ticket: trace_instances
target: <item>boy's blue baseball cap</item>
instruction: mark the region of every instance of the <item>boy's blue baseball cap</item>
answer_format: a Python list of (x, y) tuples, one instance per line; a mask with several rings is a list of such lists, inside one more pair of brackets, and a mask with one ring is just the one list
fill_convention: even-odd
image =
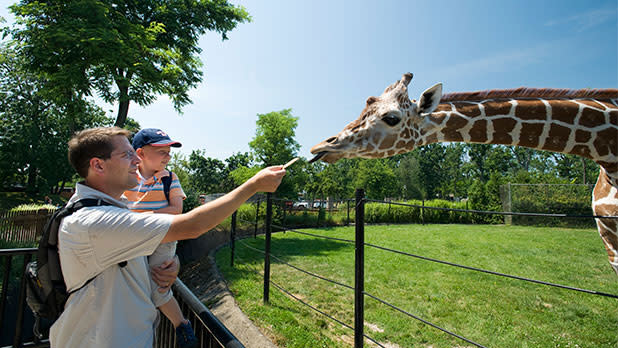
[(134, 137), (132, 143), (133, 148), (136, 150), (146, 145), (159, 146), (165, 146), (180, 147), (183, 145), (179, 142), (171, 140), (169, 136), (163, 131), (159, 129), (151, 128), (146, 128), (139, 131)]

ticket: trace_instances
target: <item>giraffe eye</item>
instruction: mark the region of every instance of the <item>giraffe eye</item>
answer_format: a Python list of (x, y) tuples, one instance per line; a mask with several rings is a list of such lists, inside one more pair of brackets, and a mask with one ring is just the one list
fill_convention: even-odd
[(387, 114), (382, 117), (382, 121), (383, 121), (389, 125), (391, 127), (396, 125), (400, 122), (400, 118), (394, 115), (389, 113), (390, 114)]

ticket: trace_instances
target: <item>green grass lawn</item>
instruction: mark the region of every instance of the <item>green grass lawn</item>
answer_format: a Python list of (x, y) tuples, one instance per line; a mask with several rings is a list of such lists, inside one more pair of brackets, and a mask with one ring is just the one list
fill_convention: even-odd
[[(591, 295), (472, 271), (409, 257), (365, 246), (365, 291), (408, 312), (487, 347), (618, 347), (618, 299)], [(489, 225), (383, 225), (365, 227), (365, 242), (431, 258), (574, 287), (618, 294), (618, 278), (609, 265), (604, 248), (596, 230)], [(235, 268), (229, 268), (229, 247), (217, 252), (217, 263), (242, 310), (280, 347), (353, 347), (353, 331), (314, 311), (271, 286), (269, 306), (262, 303), (263, 280), (255, 271), (263, 272), (263, 255), (237, 242)], [(272, 254), (295, 266), (350, 286), (354, 286), (354, 245), (287, 232), (273, 234)], [(365, 333), (387, 347), (473, 347), (468, 343), (448, 335), (366, 296), (365, 301)], [(273, 260), (271, 279), (297, 297), (353, 327), (353, 290), (314, 278)], [(305, 230), (317, 234), (354, 240), (354, 227)], [(263, 250), (264, 239), (247, 239), (242, 242)]]

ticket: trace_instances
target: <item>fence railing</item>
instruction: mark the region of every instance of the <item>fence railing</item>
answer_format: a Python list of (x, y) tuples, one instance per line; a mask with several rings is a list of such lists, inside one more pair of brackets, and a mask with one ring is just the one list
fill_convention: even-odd
[[(26, 303), (26, 283), (24, 275), (25, 265), (31, 261), (36, 252), (36, 248), (23, 248), (19, 249), (0, 249), (0, 268), (2, 272), (2, 281), (0, 293), (0, 347), (50, 347), (47, 333), (40, 337), (34, 334), (34, 317)], [(215, 347), (238, 348), (244, 347), (240, 341), (219, 321), (178, 278), (173, 286), (174, 295), (185, 317), (191, 321), (201, 347)], [(171, 348), (176, 346), (175, 331), (170, 321), (161, 316), (161, 323), (157, 329), (157, 348)]]
[[(364, 333), (364, 300), (366, 296), (396, 311), (474, 346), (481, 347), (485, 346), (435, 324), (428, 320), (402, 309), (375, 295), (364, 291), (364, 267), (365, 261), (364, 248), (368, 247), (423, 260), (474, 271), (567, 290), (614, 299), (618, 299), (618, 294), (580, 288), (486, 270), (427, 257), (364, 242), (365, 206), (367, 202), (408, 206), (415, 209), (428, 210), (438, 210), (470, 214), (483, 214), (513, 216), (537, 216), (563, 218), (606, 218), (616, 220), (616, 216), (600, 216), (534, 213), (504, 212), (458, 209), (413, 205), (402, 203), (371, 200), (364, 198), (364, 190), (357, 190), (354, 201), (355, 240), (350, 240), (300, 231), (280, 225), (273, 224), (273, 212), (272, 205), (274, 199), (269, 193), (266, 198), (266, 213), (264, 225), (264, 230), (265, 237), (264, 250), (252, 247), (242, 241), (237, 241), (245, 247), (264, 254), (264, 269), (263, 274), (257, 270), (249, 269), (263, 277), (264, 294), (263, 299), (264, 303), (268, 303), (271, 284), (294, 300), (349, 329), (354, 331), (354, 348), (363, 347), (363, 340), (367, 339), (381, 347), (385, 347), (373, 338)], [(335, 281), (321, 275), (299, 268), (285, 261), (271, 253), (272, 240), (271, 236), (273, 228), (286, 232), (291, 232), (355, 245), (355, 276), (353, 285), (345, 284)], [(300, 299), (281, 285), (272, 281), (270, 264), (273, 259), (280, 263), (312, 277), (343, 287), (354, 292), (354, 312), (353, 325), (349, 325), (343, 320), (335, 317), (312, 305), (305, 299)], [(234, 266), (234, 254), (236, 239), (237, 213), (233, 213), (230, 232), (231, 266)], [(256, 233), (258, 228), (257, 212), (255, 221), (241, 221), (247, 224), (254, 224)]]
[(46, 222), (56, 209), (38, 209), (40, 210), (10, 211), (0, 212), (0, 239), (9, 242), (23, 242), (25, 243), (37, 241), (41, 233)]

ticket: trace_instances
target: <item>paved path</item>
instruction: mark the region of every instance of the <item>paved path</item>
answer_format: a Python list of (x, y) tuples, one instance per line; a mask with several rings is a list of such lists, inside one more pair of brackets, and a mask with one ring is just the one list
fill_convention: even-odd
[(181, 267), (182, 271), (180, 278), (198, 298), (243, 344), (246, 348), (277, 348), (270, 339), (266, 337), (240, 309), (235, 301), (218, 269), (214, 260), (214, 253), (217, 251), (212, 249), (208, 255)]

